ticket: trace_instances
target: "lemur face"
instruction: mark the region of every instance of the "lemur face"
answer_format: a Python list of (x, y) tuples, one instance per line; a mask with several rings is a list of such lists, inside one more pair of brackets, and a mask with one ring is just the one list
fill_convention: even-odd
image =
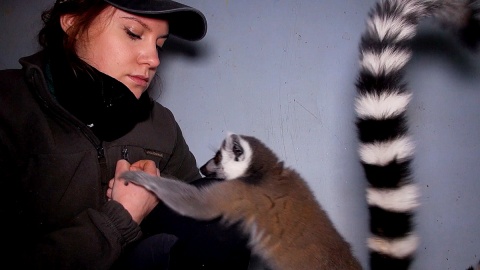
[(201, 173), (206, 176), (229, 180), (237, 178), (245, 174), (248, 169), (249, 168), (253, 153), (250, 144), (240, 135), (229, 133), (224, 140), (220, 149), (216, 153), (216, 155), (200, 168)]

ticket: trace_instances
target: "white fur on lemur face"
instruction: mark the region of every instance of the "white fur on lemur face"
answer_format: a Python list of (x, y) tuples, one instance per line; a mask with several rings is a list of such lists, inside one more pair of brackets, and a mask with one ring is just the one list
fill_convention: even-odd
[(237, 178), (245, 174), (250, 165), (252, 158), (253, 153), (249, 143), (239, 135), (232, 134), (228, 134), (222, 146), (221, 150), (221, 159), (220, 163), (224, 173), (226, 181)]
[(213, 158), (202, 167), (202, 173), (206, 175), (213, 175), (218, 178), (229, 180), (237, 178), (245, 174), (249, 167), (252, 159), (252, 149), (249, 143), (240, 135), (229, 133), (223, 142), (215, 157)]

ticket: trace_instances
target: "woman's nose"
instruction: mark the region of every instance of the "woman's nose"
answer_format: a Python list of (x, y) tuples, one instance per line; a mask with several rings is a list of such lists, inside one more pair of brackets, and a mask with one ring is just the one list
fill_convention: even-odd
[(156, 45), (154, 46), (150, 46), (141, 52), (138, 59), (139, 63), (144, 64), (148, 64), (150, 68), (156, 68), (159, 66), (160, 62), (158, 49)]

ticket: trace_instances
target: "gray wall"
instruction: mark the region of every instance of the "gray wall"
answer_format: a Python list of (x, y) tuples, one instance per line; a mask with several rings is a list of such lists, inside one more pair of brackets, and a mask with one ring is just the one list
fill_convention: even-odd
[[(183, 130), (187, 140), (200, 165), (210, 158), (228, 130), (256, 136), (265, 142), (290, 166), (295, 168), (307, 179), (318, 199), (340, 231), (351, 244), (362, 265), (367, 266), (368, 254), (365, 243), (368, 233), (368, 214), (364, 197), (366, 181), (358, 161), (353, 105), (358, 64), (358, 43), (368, 11), (376, 1), (369, 0), (301, 1), (297, 0), (229, 1), (183, 1), (204, 11), (209, 23), (209, 32), (204, 40), (191, 44), (172, 39), (163, 58), (160, 72), (162, 92), (158, 100), (173, 111)], [(453, 38), (425, 22), (415, 43), (414, 59), (408, 68), (408, 79), (414, 94), (409, 110), (410, 126), (417, 146), (413, 169), (422, 191), (421, 203), (416, 220), (418, 232), (422, 241), (413, 269), (464, 269), (480, 259), (480, 87), (480, 54), (462, 50)], [(1, 0), (0, 30), (2, 34), (0, 52), (0, 68), (19, 67), (17, 59), (36, 50), (35, 35), (40, 26), (39, 12), (53, 2), (52, 0)]]

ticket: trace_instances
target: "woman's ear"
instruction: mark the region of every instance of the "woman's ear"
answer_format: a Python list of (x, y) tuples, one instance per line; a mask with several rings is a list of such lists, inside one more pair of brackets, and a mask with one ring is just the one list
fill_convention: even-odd
[(69, 14), (65, 14), (60, 16), (60, 24), (64, 32), (68, 35), (68, 31), (69, 29), (74, 23), (75, 18), (74, 15)]

